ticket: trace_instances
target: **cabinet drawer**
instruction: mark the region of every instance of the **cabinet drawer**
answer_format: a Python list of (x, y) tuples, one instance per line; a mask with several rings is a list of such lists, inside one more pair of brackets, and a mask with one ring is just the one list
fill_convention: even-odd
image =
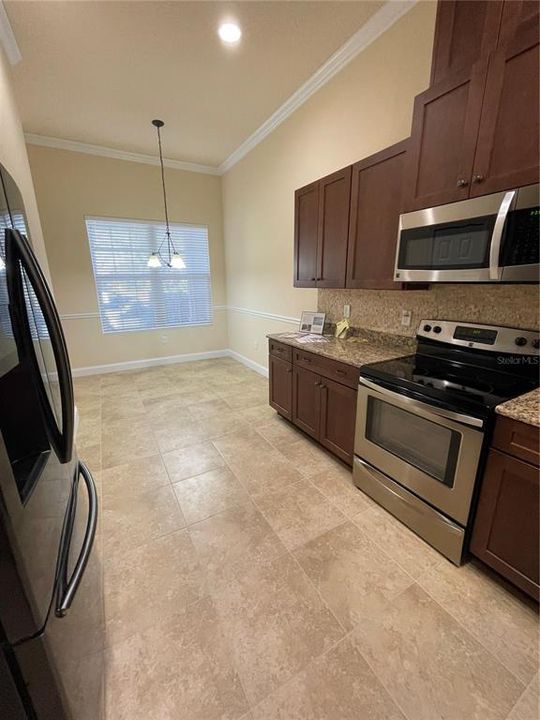
[(271, 339), (269, 342), (269, 354), (290, 362), (292, 359), (292, 346)]
[(498, 416), (496, 422), (495, 429), (492, 442), (492, 446), (513, 456), (539, 466), (540, 464), (539, 431), (535, 426), (524, 423), (502, 416)]
[(329, 379), (334, 380), (357, 390), (359, 378), (359, 368), (315, 354), (299, 350), (295, 350), (293, 355), (294, 359), (294, 364), (313, 371)]

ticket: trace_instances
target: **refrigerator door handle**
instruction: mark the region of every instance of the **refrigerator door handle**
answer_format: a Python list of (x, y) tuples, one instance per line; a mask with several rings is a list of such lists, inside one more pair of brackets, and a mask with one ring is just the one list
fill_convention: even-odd
[[(70, 545), (72, 539), (76, 501), (71, 504), (70, 511), (72, 515), (68, 522), (68, 531), (64, 540), (66, 545), (61, 554), (62, 569), (55, 608), (55, 615), (60, 618), (65, 616), (70, 608), (84, 574), (92, 549), (96, 532), (98, 513), (98, 503), (96, 487), (92, 476), (88, 468), (83, 462), (79, 462), (78, 471), (85, 483), (87, 489), (89, 505), (87, 523), (81, 549), (71, 576), (67, 580), (67, 567)], [(76, 493), (78, 482), (74, 484), (73, 492)]]
[[(68, 351), (59, 316), (50, 289), (32, 250), (26, 238), (17, 230), (6, 229), (5, 241), (7, 285), (10, 305), (14, 306), (14, 316), (18, 325), (18, 333), (24, 345), (23, 351), (30, 355), (39, 389), (46, 422), (50, 430), (51, 442), (61, 463), (69, 462), (72, 458), (74, 430), (74, 393)], [(26, 303), (21, 268), (25, 271), (43, 315), (51, 343), (58, 376), (62, 419), (59, 427), (53, 410), (47, 396), (32, 341), (32, 336), (26, 310)]]

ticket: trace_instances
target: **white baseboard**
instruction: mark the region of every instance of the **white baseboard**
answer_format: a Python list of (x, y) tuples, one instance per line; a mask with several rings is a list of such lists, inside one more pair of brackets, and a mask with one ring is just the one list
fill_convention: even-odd
[(226, 351), (228, 356), (234, 359), (251, 369), (267, 378), (269, 377), (269, 373), (268, 368), (230, 349)]
[(224, 357), (229, 357), (229, 352), (227, 349), (219, 350), (168, 356), (114, 363), (76, 368), (72, 368), (72, 375), (75, 377), (114, 372), (119, 372), (132, 369), (136, 369), (169, 364), (191, 362), (201, 360)]
[(139, 369), (156, 366), (178, 363), (182, 363), (224, 357), (231, 357), (244, 365), (267, 378), (269, 369), (232, 350), (228, 349), (219, 350), (168, 356), (106, 364), (75, 368), (71, 369), (73, 377), (80, 377), (106, 373), (117, 372)]

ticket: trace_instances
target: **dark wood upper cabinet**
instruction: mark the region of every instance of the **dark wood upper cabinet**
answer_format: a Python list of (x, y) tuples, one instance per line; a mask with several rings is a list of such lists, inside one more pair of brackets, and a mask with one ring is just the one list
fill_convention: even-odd
[[(538, 3), (518, 0), (471, 2), (467, 0), (439, 1), (434, 52), (433, 85), (415, 99), (411, 145), (405, 176), (405, 212), (539, 182), (539, 108)], [(462, 47), (463, 43), (474, 44), (468, 55)]]
[(270, 354), (269, 359), (269, 403), (279, 414), (288, 419), (292, 419), (292, 364)]
[(506, 0), (503, 4), (501, 24), (499, 36), (499, 45), (503, 45), (512, 40), (515, 35), (519, 35), (523, 30), (527, 31), (527, 27), (532, 23), (538, 22), (538, 17), (540, 13), (540, 3), (536, 0)]
[(327, 379), (321, 378), (320, 440), (321, 444), (347, 463), (352, 465), (353, 460), (356, 413), (357, 391), (339, 383)]
[(346, 288), (392, 289), (400, 289), (404, 284), (393, 281), (396, 247), (399, 219), (403, 198), (403, 177), (408, 141), (402, 141), (357, 163), (352, 166), (351, 210), (349, 232)]
[(430, 85), (434, 85), (451, 76), (457, 71), (471, 71), (474, 64), (483, 57), (487, 56), (496, 46), (504, 3), (500, 0), (439, 0), (436, 21)]
[(351, 167), (347, 167), (319, 180), (319, 215), (318, 238), (318, 260), (317, 287), (324, 287), (341, 288), (345, 287), (350, 202), (351, 192)]
[(295, 192), (295, 234), (294, 261), (295, 265), (294, 276), (294, 287), (315, 287), (317, 282), (318, 266), (317, 248), (319, 221), (319, 182), (314, 182)]
[(404, 186), (404, 207), (406, 211), (429, 207), (468, 198), (479, 126), (488, 61), (484, 60), (475, 64), (473, 68), (460, 71), (417, 96), (415, 100), (410, 151), (408, 155)]
[[(486, 83), (472, 178), (470, 195), (475, 196), (536, 183), (539, 176), (539, 137), (540, 133), (539, 116), (539, 25), (537, 12), (519, 20), (514, 18), (514, 30), (506, 43), (498, 48), (491, 58)], [(529, 4), (517, 2), (526, 10)]]
[(294, 262), (295, 270), (294, 287), (328, 287), (341, 288), (345, 287), (351, 182), (351, 168), (347, 167), (317, 181), (296, 191), (295, 196), (295, 251)]

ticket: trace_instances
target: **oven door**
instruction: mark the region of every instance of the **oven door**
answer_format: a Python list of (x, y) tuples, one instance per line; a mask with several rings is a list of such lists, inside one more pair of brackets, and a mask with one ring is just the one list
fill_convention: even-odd
[(399, 234), (395, 270), (395, 281), (444, 282), (490, 282), (502, 280), (502, 270), (500, 261), (502, 240), (508, 215), (516, 201), (516, 190), (505, 193), (499, 193), (405, 214), (400, 217)]
[(482, 420), (438, 408), (392, 391), (361, 377), (359, 387), (355, 447), (356, 455), (464, 527), (467, 523), (484, 437)]

